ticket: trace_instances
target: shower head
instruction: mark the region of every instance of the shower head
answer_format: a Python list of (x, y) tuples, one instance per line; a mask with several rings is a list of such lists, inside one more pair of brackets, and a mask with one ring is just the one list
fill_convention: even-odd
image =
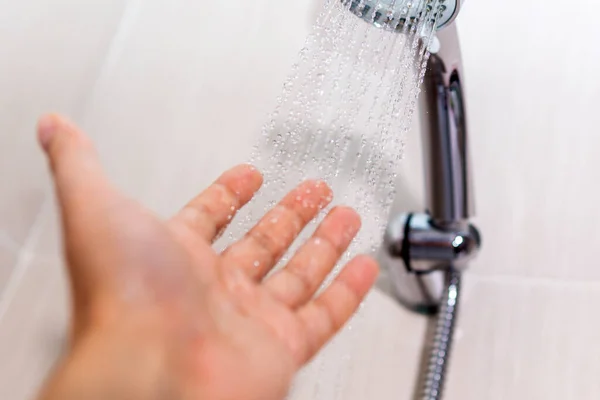
[(435, 6), (438, 10), (432, 14), (435, 18), (437, 30), (449, 25), (456, 17), (464, 0), (342, 0), (343, 2), (350, 1), (349, 7), (350, 11), (362, 19), (378, 27), (403, 31), (408, 22), (409, 27), (417, 21), (424, 11), (431, 12)]

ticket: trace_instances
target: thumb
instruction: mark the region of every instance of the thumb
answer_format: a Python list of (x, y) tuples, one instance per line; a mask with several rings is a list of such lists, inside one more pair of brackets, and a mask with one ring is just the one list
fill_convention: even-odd
[(116, 197), (115, 193), (104, 174), (97, 155), (92, 143), (89, 138), (76, 127), (65, 119), (57, 115), (46, 115), (39, 120), (38, 127), (38, 141), (48, 156), (57, 196), (65, 222), (75, 219), (79, 216), (83, 217), (91, 212), (97, 212), (99, 207), (103, 208)]
[(89, 260), (98, 258), (98, 253), (89, 252), (97, 247), (98, 242), (102, 239), (93, 234), (109, 218), (109, 211), (121, 198), (109, 183), (103, 172), (95, 150), (90, 140), (80, 130), (60, 116), (47, 114), (38, 121), (38, 139), (48, 158), (62, 219), (63, 237), (74, 299), (75, 318), (73, 328), (76, 335), (85, 325), (86, 308), (90, 302), (97, 276), (89, 264)]

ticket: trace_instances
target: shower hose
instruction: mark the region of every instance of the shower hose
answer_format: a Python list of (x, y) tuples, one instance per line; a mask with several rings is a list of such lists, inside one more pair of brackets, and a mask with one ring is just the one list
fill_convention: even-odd
[(461, 273), (451, 268), (446, 275), (446, 285), (444, 293), (435, 321), (435, 327), (428, 351), (428, 356), (424, 362), (423, 377), (419, 394), (416, 400), (440, 400), (442, 399), (448, 364), (452, 345), (452, 341), (457, 317), (461, 280)]

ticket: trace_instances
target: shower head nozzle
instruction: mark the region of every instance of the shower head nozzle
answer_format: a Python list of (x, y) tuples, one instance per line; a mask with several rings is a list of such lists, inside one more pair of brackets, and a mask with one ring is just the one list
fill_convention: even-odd
[(433, 11), (433, 7), (437, 8), (432, 15), (435, 15), (436, 25), (436, 29), (441, 29), (453, 22), (457, 15), (464, 0), (346, 0), (350, 2), (349, 6), (351, 12), (368, 22), (382, 28), (390, 28), (398, 30), (403, 30), (407, 23), (411, 25), (417, 21), (423, 11)]

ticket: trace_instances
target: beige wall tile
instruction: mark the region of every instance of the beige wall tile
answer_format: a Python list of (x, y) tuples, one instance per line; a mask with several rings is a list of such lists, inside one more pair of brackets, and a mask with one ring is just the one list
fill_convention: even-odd
[[(95, 139), (110, 176), (129, 193), (163, 214), (170, 214), (209, 183), (224, 169), (247, 160), (253, 141), (274, 104), (282, 83), (303, 42), (313, 15), (312, 2), (281, 2), (263, 1), (241, 2), (212, 2), (208, 13), (206, 4), (201, 2), (148, 0), (141, 4), (137, 23), (127, 32), (127, 39), (111, 67), (102, 77), (93, 100), (93, 106), (86, 118), (85, 125)], [(294, 17), (285, 20), (286, 14)]]
[[(48, 191), (46, 165), (36, 143), (34, 129), (37, 117), (42, 113), (50, 111), (62, 112), (80, 120), (85, 107), (123, 12), (125, 2), (114, 0), (94, 0), (85, 2), (70, 0), (47, 1), (43, 0), (24, 0), (12, 3), (0, 14), (0, 108), (0, 232), (12, 242), (22, 246)], [(0, 295), (3, 286), (0, 278)]]
[(596, 77), (600, 64), (600, 48), (589, 45), (588, 39), (600, 37), (600, 28), (595, 16), (600, 7), (598, 3), (580, 0), (569, 3), (569, 17), (560, 2), (510, 0), (506, 1), (468, 1), (458, 19), (464, 53), (477, 191), (478, 219), (483, 229), (485, 248), (473, 271), (477, 273), (552, 277), (568, 279), (600, 279), (600, 270), (593, 263), (600, 240), (596, 232), (600, 217), (597, 206), (600, 201), (600, 190), (597, 186), (600, 176), (600, 163), (595, 151), (600, 145), (600, 137), (597, 133), (600, 117), (594, 106), (600, 101), (600, 81)]
[(0, 288), (4, 288), (7, 282), (10, 278), (13, 270), (13, 268), (17, 261), (17, 250), (7, 247), (0, 247)]
[(10, 299), (9, 306), (0, 316), (0, 398), (6, 399), (23, 400), (32, 398), (55, 361), (62, 353), (65, 343), (67, 312), (67, 288), (63, 277), (62, 266), (59, 261), (49, 262), (34, 262), (28, 268), (21, 281), (20, 288)]
[(562, 281), (527, 279), (490, 279), (467, 276), (456, 345), (451, 364), (447, 398), (468, 400), (541, 399), (557, 400), (570, 399), (576, 400), (597, 399), (600, 392), (600, 384), (597, 377), (600, 373), (600, 345), (596, 339), (600, 328), (600, 320), (597, 316), (597, 305), (600, 300), (600, 285), (595, 283), (566, 284)]
[(26, 400), (33, 397), (41, 383), (54, 363), (63, 352), (66, 341), (66, 334), (69, 304), (68, 299), (69, 295), (60, 251), (57, 216), (52, 203), (45, 203), (27, 244), (20, 251), (16, 268), (12, 271), (10, 284), (0, 298), (0, 399)]

